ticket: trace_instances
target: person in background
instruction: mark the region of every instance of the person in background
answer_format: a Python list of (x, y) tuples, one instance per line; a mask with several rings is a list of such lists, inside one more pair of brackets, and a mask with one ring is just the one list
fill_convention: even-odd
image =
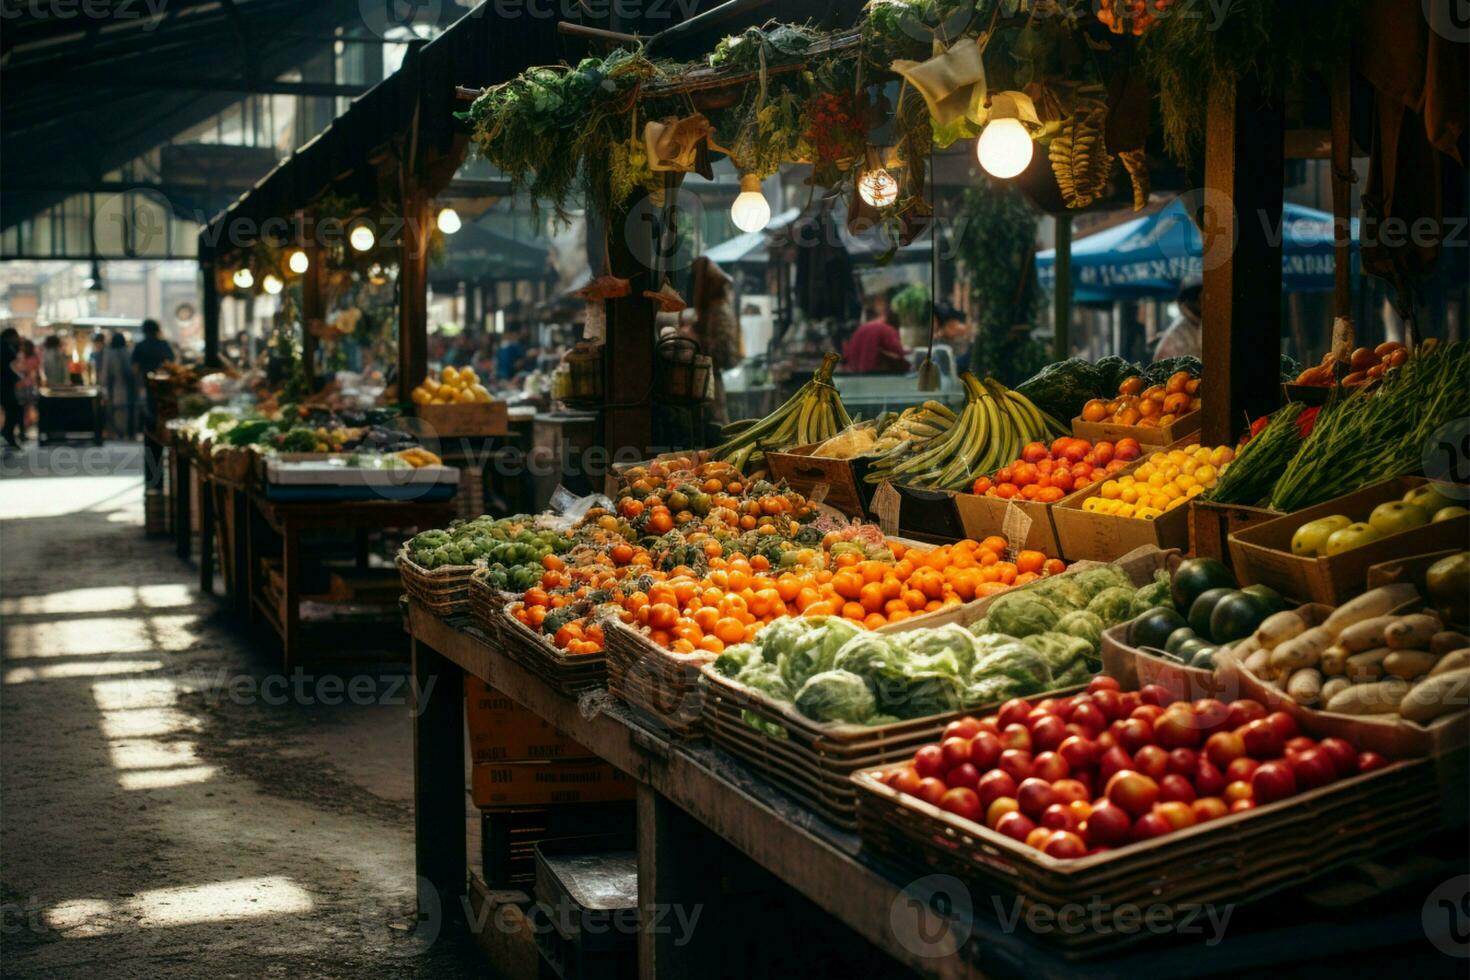
[(122, 332), (113, 332), (110, 344), (105, 350), (101, 362), (99, 385), (104, 391), (108, 407), (108, 419), (113, 436), (122, 440), (135, 436), (136, 386), (129, 358), (126, 338)]
[(723, 371), (735, 366), (741, 360), (742, 342), (733, 297), (733, 279), (711, 260), (701, 255), (693, 264), (693, 304), (681, 314), (681, 332), (698, 343), (703, 353), (711, 358), (711, 398), (705, 412), (706, 421), (720, 426), (729, 420), (728, 416)]
[(23, 442), (29, 428), (38, 421), (38, 404), (41, 381), (41, 356), (33, 341), (27, 338), (21, 341), (21, 351), (16, 363), (16, 369), (19, 376), (17, 387), (17, 397), (22, 406), (23, 412), (20, 435)]
[(496, 353), (496, 376), (498, 380), (509, 381), (518, 374), (526, 357), (526, 348), (522, 345), (519, 331), (507, 331), (502, 337)]
[[(165, 363), (174, 360), (175, 354), (170, 344), (161, 338), (161, 327), (156, 321), (149, 319), (143, 323), (144, 338), (133, 350), (131, 361), (136, 374), (136, 383), (146, 395), (142, 424), (145, 432), (153, 432), (157, 429), (158, 408), (153, 389), (148, 385), (147, 376)], [(161, 485), (162, 471), (161, 447), (153, 440), (145, 438), (145, 480), (148, 487), (155, 488)]]
[(41, 373), (44, 384), (49, 387), (61, 387), (71, 383), (71, 359), (61, 337), (53, 334), (43, 341), (43, 347)]
[(23, 409), (17, 397), (17, 384), (19, 377), (16, 371), (15, 362), (20, 352), (20, 339), (17, 329), (7, 328), (0, 332), (0, 408), (4, 415), (3, 427), (0, 428), (7, 450), (18, 450), (22, 448), (16, 435), (22, 423)]
[(935, 304), (934, 309), (936, 340), (949, 346), (952, 350), (957, 370), (962, 371), (968, 369), (971, 349), (973, 345), (973, 333), (961, 312), (950, 304), (942, 301)]
[(875, 298), (864, 312), (868, 319), (850, 336), (843, 349), (844, 370), (851, 373), (907, 373), (909, 366), (906, 353), (898, 330), (889, 320), (888, 311), (889, 307), (886, 298)]
[[(91, 337), (91, 346), (87, 360), (87, 374), (92, 384), (102, 386), (102, 372), (104, 365), (104, 358), (107, 348), (107, 337), (99, 330)], [(77, 378), (75, 383), (83, 383), (83, 379)]]
[(1197, 277), (1183, 282), (1176, 301), (1180, 313), (1161, 336), (1153, 356), (1154, 361), (1186, 355), (1197, 357), (1201, 356), (1202, 346), (1201, 305), (1202, 283)]

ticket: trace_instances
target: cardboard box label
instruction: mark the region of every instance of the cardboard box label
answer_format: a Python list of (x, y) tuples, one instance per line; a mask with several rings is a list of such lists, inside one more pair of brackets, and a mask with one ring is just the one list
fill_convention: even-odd
[(472, 759), (476, 763), (507, 762), (585, 758), (594, 755), (591, 751), (565, 735), (537, 715), (468, 673), (465, 678), (466, 716)]
[(475, 805), (483, 808), (602, 802), (630, 799), (635, 795), (636, 781), (609, 764), (594, 759), (551, 762), (527, 762), (496, 764), (475, 764), (472, 775), (472, 795)]

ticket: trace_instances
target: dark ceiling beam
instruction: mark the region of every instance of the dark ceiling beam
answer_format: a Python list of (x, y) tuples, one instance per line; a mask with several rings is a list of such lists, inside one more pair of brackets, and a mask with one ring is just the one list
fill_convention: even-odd
[(220, 0), (167, 0), (162, 11), (155, 17), (143, 3), (135, 2), (132, 7), (140, 15), (135, 17), (95, 18), (72, 17), (22, 18), (6, 22), (3, 40), (0, 44), (7, 56), (14, 57), (67, 42), (81, 35), (94, 23), (100, 36), (115, 37), (121, 35), (147, 35), (157, 32), (157, 25), (179, 14), (203, 8), (217, 7)]
[(74, 76), (59, 78), (55, 84), (80, 87), (96, 90), (108, 87), (147, 90), (159, 92), (236, 92), (240, 93), (313, 97), (355, 97), (368, 91), (367, 86), (319, 82), (267, 80), (251, 80), (244, 78), (207, 78), (180, 76), (121, 75), (108, 77), (100, 75)]

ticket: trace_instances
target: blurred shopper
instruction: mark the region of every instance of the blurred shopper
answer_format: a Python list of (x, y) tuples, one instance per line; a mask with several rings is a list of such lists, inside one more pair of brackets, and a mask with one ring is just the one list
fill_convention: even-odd
[[(107, 350), (107, 337), (99, 330), (91, 337), (91, 345), (87, 359), (87, 377), (90, 383), (99, 387), (103, 385), (102, 372), (104, 364), (104, 357)], [(78, 378), (76, 383), (83, 383), (83, 378)]]
[(41, 358), (40, 353), (32, 340), (27, 338), (20, 341), (21, 351), (16, 363), (18, 377), (17, 386), (17, 397), (22, 407), (22, 416), (20, 438), (24, 442), (28, 429), (38, 422), (39, 391), (41, 383)]
[(41, 374), (44, 385), (48, 387), (61, 387), (71, 384), (71, 358), (64, 345), (61, 337), (53, 334), (43, 341)]
[(120, 439), (132, 438), (136, 433), (135, 419), (137, 398), (136, 385), (129, 358), (126, 336), (120, 331), (114, 333), (103, 355), (98, 383), (106, 396), (109, 426), (114, 437)]
[(20, 353), (20, 340), (18, 331), (13, 328), (6, 328), (0, 335), (0, 407), (4, 416), (3, 426), (0, 430), (8, 450), (17, 450), (21, 448), (17, 435), (22, 422), (23, 410), (17, 396), (17, 386), (19, 379), (15, 363)]
[(960, 311), (950, 304), (942, 301), (934, 306), (936, 340), (949, 346), (952, 350), (957, 371), (968, 370), (974, 338), (973, 332)]
[(1186, 355), (1200, 357), (1202, 349), (1201, 302), (1202, 282), (1196, 279), (1184, 281), (1176, 301), (1180, 313), (1161, 336), (1153, 356), (1154, 361)]
[[(165, 363), (174, 360), (175, 354), (170, 344), (161, 338), (161, 327), (156, 321), (149, 319), (143, 323), (144, 338), (133, 350), (131, 360), (137, 376), (136, 383), (145, 394), (142, 424), (145, 433), (155, 433), (158, 423), (158, 407), (153, 390), (147, 381), (148, 375)], [(144, 437), (145, 484), (151, 489), (161, 486), (162, 472), (161, 446), (156, 440)]]
[(693, 306), (682, 314), (688, 319), (682, 332), (697, 342), (704, 354), (710, 357), (712, 369), (712, 396), (705, 412), (705, 421), (721, 425), (728, 421), (723, 371), (735, 366), (742, 357), (742, 343), (734, 302), (733, 279), (709, 258), (702, 256), (695, 260), (693, 267)]
[(907, 356), (898, 330), (888, 319), (888, 302), (875, 300), (866, 309), (868, 320), (860, 326), (848, 340), (843, 349), (844, 370), (853, 373), (907, 373), (909, 366)]

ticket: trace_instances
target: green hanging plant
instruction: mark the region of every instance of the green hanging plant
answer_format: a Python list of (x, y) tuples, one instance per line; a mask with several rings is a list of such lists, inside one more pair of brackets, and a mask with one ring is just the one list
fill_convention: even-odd
[(978, 374), (990, 374), (1007, 384), (1016, 383), (1032, 374), (1051, 359), (1045, 347), (1025, 334), (1012, 332), (1017, 325), (1033, 323), (1038, 292), (1033, 268), (1037, 215), (1019, 192), (1008, 187), (984, 183), (965, 190), (954, 220), (953, 250), (958, 263), (965, 269), (970, 283), (976, 322), (970, 369)]

